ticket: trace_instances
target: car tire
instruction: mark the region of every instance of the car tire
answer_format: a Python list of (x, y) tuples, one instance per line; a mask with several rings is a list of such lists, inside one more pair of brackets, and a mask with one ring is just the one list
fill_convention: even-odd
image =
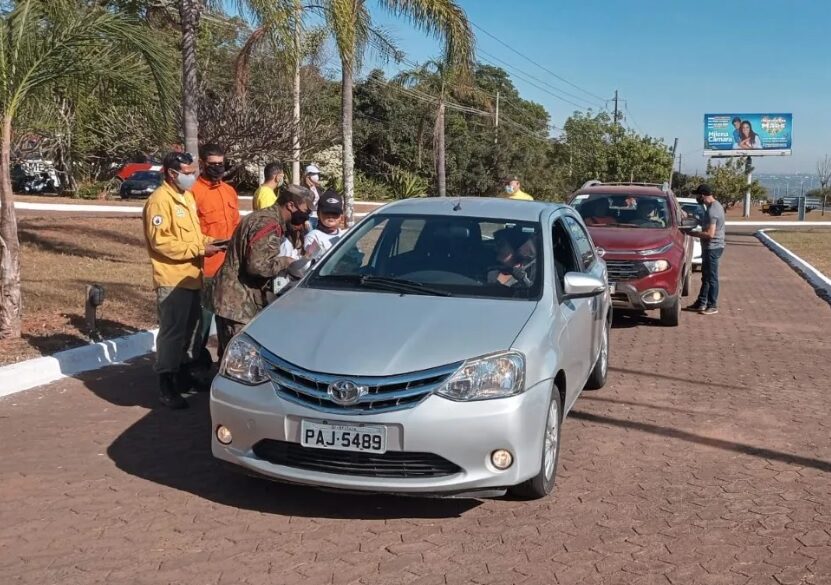
[(553, 491), (556, 475), (560, 449), (560, 430), (563, 417), (560, 394), (556, 385), (553, 389), (543, 432), (540, 472), (535, 476), (524, 482), (509, 489), (510, 495), (522, 499), (530, 500), (539, 499), (547, 496)]
[(610, 345), (610, 322), (609, 320), (604, 328), (604, 330), (600, 354), (585, 385), (584, 389), (589, 390), (599, 390), (606, 384), (608, 369)]
[(692, 269), (686, 272), (683, 283), (682, 288), (682, 297), (688, 297), (690, 293), (691, 277), (691, 273)]
[(672, 327), (678, 326), (680, 322), (681, 306), (680, 296), (668, 307), (660, 309), (660, 321), (663, 326)]

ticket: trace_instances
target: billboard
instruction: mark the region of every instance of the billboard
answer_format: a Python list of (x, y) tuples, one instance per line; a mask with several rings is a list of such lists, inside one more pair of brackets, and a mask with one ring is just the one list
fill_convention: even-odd
[(711, 156), (746, 156), (790, 155), (792, 146), (792, 114), (775, 113), (771, 114), (704, 114), (704, 154)]

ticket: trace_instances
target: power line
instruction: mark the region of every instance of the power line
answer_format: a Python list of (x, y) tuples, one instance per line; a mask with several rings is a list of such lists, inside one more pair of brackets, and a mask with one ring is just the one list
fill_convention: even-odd
[[(540, 85), (539, 84), (515, 71), (511, 74), (516, 78), (534, 87), (559, 100), (572, 105), (581, 110), (587, 110), (586, 106), (575, 102), (567, 98), (565, 98)], [(493, 65), (498, 66), (486, 59), (482, 60)], [(482, 50), (480, 53), (484, 53)]]
[[(498, 62), (510, 69), (513, 69), (517, 73), (546, 86), (552, 90), (580, 101), (592, 107), (597, 107), (597, 105), (582, 97), (559, 88), (507, 62), (502, 59), (491, 54), (479, 48), (478, 53)], [(585, 106), (581, 106), (572, 102), (565, 98), (555, 95), (559, 99), (585, 109)], [(604, 102), (600, 101), (602, 108)]]
[(502, 40), (471, 21), (471, 25), (491, 38), (495, 40), (516, 54), (537, 67), (563, 82), (576, 89), (604, 103), (604, 99), (605, 99), (575, 84), (533, 60), (529, 57), (518, 51)]

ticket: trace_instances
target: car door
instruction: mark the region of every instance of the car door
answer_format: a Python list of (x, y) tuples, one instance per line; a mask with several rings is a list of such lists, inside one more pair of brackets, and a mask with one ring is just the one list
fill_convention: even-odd
[(564, 291), (564, 276), (570, 272), (582, 272), (583, 268), (577, 256), (575, 243), (566, 222), (570, 217), (562, 216), (555, 220), (552, 229), (553, 256), (555, 268), (554, 275), (558, 298), (560, 316), (566, 324), (567, 346), (558, 348), (567, 379), (575, 381), (574, 385), (569, 382), (569, 403), (575, 399), (588, 377), (593, 361), (593, 332), (592, 299), (566, 299)]
[[(581, 272), (588, 274), (605, 281), (605, 267), (596, 254), (592, 241), (585, 228), (580, 221), (571, 216), (566, 216), (564, 220), (570, 234)], [(587, 300), (590, 307), (592, 323), (591, 328), (590, 354), (589, 373), (593, 367), (599, 352), (604, 328), (606, 321), (606, 295), (598, 295)]]

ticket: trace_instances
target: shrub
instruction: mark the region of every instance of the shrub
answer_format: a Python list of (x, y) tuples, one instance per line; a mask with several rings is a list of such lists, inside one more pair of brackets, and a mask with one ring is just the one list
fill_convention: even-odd
[(404, 199), (416, 197), (422, 197), (426, 195), (428, 187), (428, 182), (420, 176), (397, 167), (392, 167), (387, 179), (387, 183), (391, 195), (396, 199)]

